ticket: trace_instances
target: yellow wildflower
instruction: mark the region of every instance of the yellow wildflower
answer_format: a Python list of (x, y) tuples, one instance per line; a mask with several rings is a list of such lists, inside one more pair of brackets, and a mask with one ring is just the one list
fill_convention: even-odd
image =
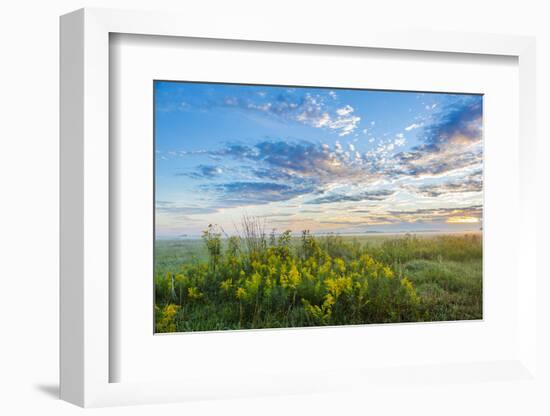
[(232, 280), (230, 279), (226, 279), (220, 283), (220, 288), (225, 291), (229, 291), (231, 289), (232, 285)]
[(246, 299), (247, 295), (247, 293), (245, 289), (241, 287), (240, 287), (236, 289), (236, 295), (237, 299), (241, 300)]
[(197, 300), (203, 297), (203, 294), (198, 288), (194, 287), (189, 287), (188, 290), (188, 296), (190, 299)]
[(175, 332), (176, 330), (175, 316), (180, 308), (178, 305), (173, 304), (169, 304), (160, 309), (160, 319), (157, 320), (156, 327), (156, 331), (161, 333), (168, 332)]

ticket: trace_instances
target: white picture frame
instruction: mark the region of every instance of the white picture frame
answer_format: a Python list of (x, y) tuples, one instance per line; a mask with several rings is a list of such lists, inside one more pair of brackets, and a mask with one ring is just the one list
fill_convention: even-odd
[(537, 331), (535, 247), (536, 233), (534, 174), (535, 113), (535, 42), (533, 38), (503, 35), (383, 31), (371, 29), (332, 32), (314, 26), (306, 33), (299, 27), (290, 26), (281, 32), (278, 25), (260, 25), (245, 19), (237, 24), (221, 20), (206, 26), (192, 16), (102, 9), (83, 9), (61, 17), (61, 331), (60, 348), (61, 398), (84, 407), (176, 401), (207, 398), (250, 396), (270, 394), (318, 392), (358, 388), (381, 381), (391, 383), (396, 370), (385, 368), (367, 371), (331, 370), (330, 381), (320, 381), (319, 374), (281, 374), (259, 382), (255, 381), (231, 383), (231, 379), (221, 374), (218, 382), (208, 378), (137, 383), (110, 382), (110, 366), (117, 358), (110, 348), (110, 274), (109, 232), (110, 222), (110, 171), (113, 167), (109, 154), (109, 37), (111, 33), (269, 42), (288, 44), (330, 45), (338, 47), (375, 48), (462, 54), (502, 55), (516, 57), (519, 63), (519, 113), (520, 217), (518, 221), (518, 269), (523, 273), (517, 293), (519, 340), (518, 355), (505, 361), (423, 366), (410, 370), (422, 379), (434, 380), (435, 374), (443, 374), (443, 378), (476, 384), (482, 382), (484, 372), (505, 374), (505, 380), (537, 382)]

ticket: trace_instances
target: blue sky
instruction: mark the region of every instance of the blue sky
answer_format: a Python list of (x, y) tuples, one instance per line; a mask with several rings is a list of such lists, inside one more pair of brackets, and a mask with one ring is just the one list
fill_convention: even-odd
[(297, 87), (168, 82), (156, 81), (155, 85), (156, 229), (157, 238), (200, 235), (208, 224), (218, 224), (229, 234), (233, 233), (243, 214), (264, 218), (267, 229), (299, 231), (307, 229), (314, 233), (367, 233), (371, 232), (474, 231), (480, 229), (482, 213), (482, 95), (471, 95)]

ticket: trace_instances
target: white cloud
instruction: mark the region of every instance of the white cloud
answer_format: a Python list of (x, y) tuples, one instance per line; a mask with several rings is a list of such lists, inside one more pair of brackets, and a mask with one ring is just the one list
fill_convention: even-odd
[(414, 123), (410, 125), (406, 127), (405, 126), (405, 131), (410, 131), (414, 129), (419, 128), (423, 126), (423, 123)]
[(329, 114), (325, 112), (318, 119), (314, 119), (313, 122), (313, 126), (318, 128), (325, 127), (329, 125), (331, 121)]
[(344, 107), (336, 110), (336, 113), (340, 116), (345, 116), (353, 112), (355, 110), (349, 105), (347, 105)]
[(406, 142), (406, 139), (403, 137), (398, 137), (394, 142), (395, 146), (404, 146)]
[(272, 107), (272, 103), (268, 102), (266, 103), (260, 104), (256, 104), (250, 103), (248, 106), (248, 108), (252, 109), (266, 112), (270, 110)]
[[(250, 110), (263, 112), (279, 118), (296, 121), (317, 128), (327, 128), (335, 131), (341, 136), (349, 135), (355, 131), (360, 121), (360, 117), (353, 115), (354, 109), (351, 105), (346, 105), (331, 111), (326, 108), (325, 100), (327, 96), (323, 96), (316, 94), (306, 93), (300, 102), (291, 96), (283, 97), (283, 99), (272, 102), (256, 102), (244, 99), (239, 99), (235, 97), (225, 97), (223, 104), (232, 107), (239, 107)], [(264, 99), (261, 91), (256, 94)]]
[(347, 105), (344, 107), (336, 110), (337, 117), (332, 118), (326, 113), (323, 114), (323, 124), (318, 127), (327, 127), (333, 130), (339, 130), (339, 136), (345, 136), (350, 134), (354, 132), (358, 125), (361, 120), (359, 116), (355, 116), (352, 114), (354, 110), (352, 106)]
[(344, 136), (348, 135), (354, 131), (360, 121), (360, 117), (356, 116), (346, 119), (339, 119), (330, 127), (334, 129), (339, 129), (340, 131), (339, 135)]

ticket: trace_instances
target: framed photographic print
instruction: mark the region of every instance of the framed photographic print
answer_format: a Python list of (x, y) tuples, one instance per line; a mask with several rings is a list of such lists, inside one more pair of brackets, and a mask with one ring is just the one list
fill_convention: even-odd
[(503, 384), (513, 392), (540, 388), (535, 353), (537, 346), (535, 244), (533, 208), (534, 40), (524, 37), (368, 30), (360, 34), (314, 27), (306, 34), (292, 25), (282, 33), (273, 25), (257, 26), (243, 18), (242, 34), (234, 34), (231, 21), (205, 25), (189, 16), (87, 9), (61, 17), (61, 397), (82, 407), (321, 392), (372, 392), (372, 406), (381, 408), (391, 389), (417, 405), (423, 396), (410, 393), (413, 384), (425, 394), (437, 393), (438, 400), (481, 391), (488, 398), (501, 396)]
[(482, 319), (482, 180), (483, 174), (482, 95), (215, 83), (155, 81), (155, 333), (174, 332)]

